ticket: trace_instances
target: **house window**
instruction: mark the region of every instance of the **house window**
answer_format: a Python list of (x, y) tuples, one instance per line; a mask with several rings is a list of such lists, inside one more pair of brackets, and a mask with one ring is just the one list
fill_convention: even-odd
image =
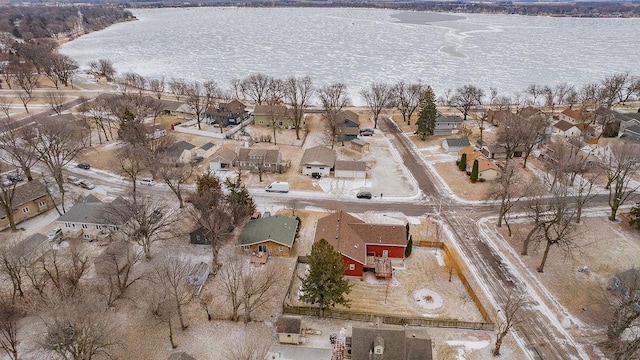
[(320, 170), (324, 170), (324, 167), (319, 167)]
[(283, 251), (283, 247), (281, 246), (279, 246), (278, 251), (281, 252)]
[(355, 270), (355, 264), (349, 264), (349, 270), (351, 271)]
[(40, 207), (42, 207), (46, 205), (46, 202), (44, 201), (40, 201), (39, 204)]
[(81, 227), (84, 229), (88, 229), (88, 225), (86, 224), (81, 224)]
[(311, 167), (309, 166), (307, 166), (306, 169), (311, 169)]
[(22, 210), (23, 213), (25, 213), (29, 212), (29, 208), (28, 207), (24, 207)]

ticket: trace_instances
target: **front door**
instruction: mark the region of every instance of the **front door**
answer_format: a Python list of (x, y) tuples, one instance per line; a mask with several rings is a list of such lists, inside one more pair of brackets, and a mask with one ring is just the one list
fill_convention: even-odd
[(388, 250), (383, 250), (382, 255), (383, 258), (387, 258), (388, 256)]
[(258, 252), (266, 253), (267, 251), (267, 246), (265, 245), (259, 245), (258, 248)]

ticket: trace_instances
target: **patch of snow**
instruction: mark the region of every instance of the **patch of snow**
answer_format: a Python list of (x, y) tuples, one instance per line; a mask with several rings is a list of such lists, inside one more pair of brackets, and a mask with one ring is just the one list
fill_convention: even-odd
[(417, 225), (421, 224), (422, 220), (420, 217), (407, 217), (408, 224), (409, 223), (413, 225)]
[(369, 272), (365, 273), (364, 278), (365, 282), (372, 285), (377, 285), (395, 287), (399, 287), (401, 284), (397, 279), (392, 277), (390, 280), (378, 279), (377, 279), (373, 273)]
[(453, 340), (446, 341), (447, 344), (453, 346), (461, 346), (465, 348), (465, 349), (476, 350), (481, 349), (489, 345), (489, 342), (485, 340), (477, 341), (454, 340)]
[(432, 290), (428, 289), (421, 289), (414, 292), (414, 298), (417, 304), (425, 309), (430, 310), (434, 310), (442, 307), (444, 303), (443, 298), (436, 292)]
[(434, 251), (433, 249), (434, 255), (436, 258), (439, 266), (445, 266), (445, 262), (443, 257), (442, 255), (444, 251), (443, 251), (436, 249)]

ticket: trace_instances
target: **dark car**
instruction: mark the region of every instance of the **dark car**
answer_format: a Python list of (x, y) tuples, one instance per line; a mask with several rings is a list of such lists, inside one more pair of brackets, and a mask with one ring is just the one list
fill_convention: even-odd
[(311, 177), (315, 179), (320, 179), (322, 177), (321, 174), (322, 173), (315, 172), (311, 174)]
[(78, 163), (77, 166), (79, 168), (86, 170), (90, 169), (90, 164), (86, 163)]
[(371, 199), (372, 197), (372, 193), (367, 191), (362, 191), (357, 193), (356, 197), (360, 199)]

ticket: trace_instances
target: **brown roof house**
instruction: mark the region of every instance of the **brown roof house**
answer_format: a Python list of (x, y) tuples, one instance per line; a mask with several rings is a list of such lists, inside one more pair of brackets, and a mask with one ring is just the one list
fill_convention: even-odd
[(276, 172), (280, 173), (284, 171), (288, 168), (288, 164), (282, 161), (281, 152), (277, 149), (251, 148), (240, 148), (238, 151), (238, 155), (235, 161), (235, 165), (241, 170), (248, 170), (256, 172), (260, 171), (267, 172)]
[(302, 157), (300, 164), (302, 174), (305, 175), (319, 174), (322, 176), (328, 176), (335, 165), (336, 158), (336, 154), (334, 150), (322, 145), (321, 145), (306, 149)]
[(346, 267), (344, 275), (351, 276), (363, 276), (364, 270), (369, 269), (375, 271), (376, 276), (386, 278), (392, 275), (390, 258), (403, 259), (405, 250), (407, 244), (406, 229), (405, 225), (369, 224), (343, 211), (339, 211), (318, 220), (314, 241), (325, 239), (341, 254)]
[(489, 109), (487, 112), (487, 122), (499, 127), (502, 123), (513, 120), (517, 119), (517, 115), (508, 110), (493, 110)]
[(431, 340), (422, 329), (395, 329), (384, 327), (360, 327), (354, 326), (352, 330), (351, 342), (351, 356), (352, 360), (433, 360)]
[[(290, 109), (283, 105), (267, 106), (269, 105), (256, 105), (253, 113), (255, 125), (262, 126), (270, 126), (274, 123), (276, 127), (285, 128), (294, 128), (294, 123), (293, 114)], [(301, 128), (304, 124), (300, 124)]]
[[(54, 207), (48, 194), (46, 186), (41, 182), (34, 180), (18, 186), (11, 190), (12, 184), (5, 190), (9, 194), (13, 192), (12, 200), (11, 198), (13, 221), (16, 224), (34, 217)], [(4, 206), (0, 206), (0, 231), (10, 227), (9, 217)]]
[(211, 171), (228, 170), (232, 168), (237, 156), (236, 152), (230, 149), (226, 148), (219, 148), (213, 155), (212, 159), (210, 160), (209, 167)]
[(466, 170), (467, 174), (470, 174), (473, 168), (474, 163), (477, 159), (478, 163), (478, 179), (481, 179), (487, 181), (495, 180), (501, 176), (501, 169), (494, 163), (485, 156), (484, 153), (478, 150), (473, 147), (469, 146), (460, 150), (458, 153), (461, 159), (463, 153), (466, 154)]
[(239, 236), (239, 242), (238, 246), (242, 247), (245, 251), (267, 254), (271, 256), (289, 256), (297, 234), (299, 222), (297, 219), (281, 215), (274, 215), (248, 221)]
[(335, 161), (334, 174), (336, 178), (355, 178), (362, 179), (366, 178), (366, 161)]
[(576, 137), (580, 136), (581, 132), (579, 128), (574, 123), (563, 120), (560, 120), (553, 125), (553, 131), (555, 135), (566, 137)]
[(559, 120), (568, 122), (574, 125), (582, 123), (589, 119), (591, 115), (588, 111), (576, 110), (567, 108), (561, 112), (559, 116)]
[(294, 344), (296, 345), (302, 343), (302, 325), (301, 318), (297, 317), (287, 316), (281, 316), (278, 320), (276, 326), (276, 332), (278, 335), (278, 340), (280, 344)]

